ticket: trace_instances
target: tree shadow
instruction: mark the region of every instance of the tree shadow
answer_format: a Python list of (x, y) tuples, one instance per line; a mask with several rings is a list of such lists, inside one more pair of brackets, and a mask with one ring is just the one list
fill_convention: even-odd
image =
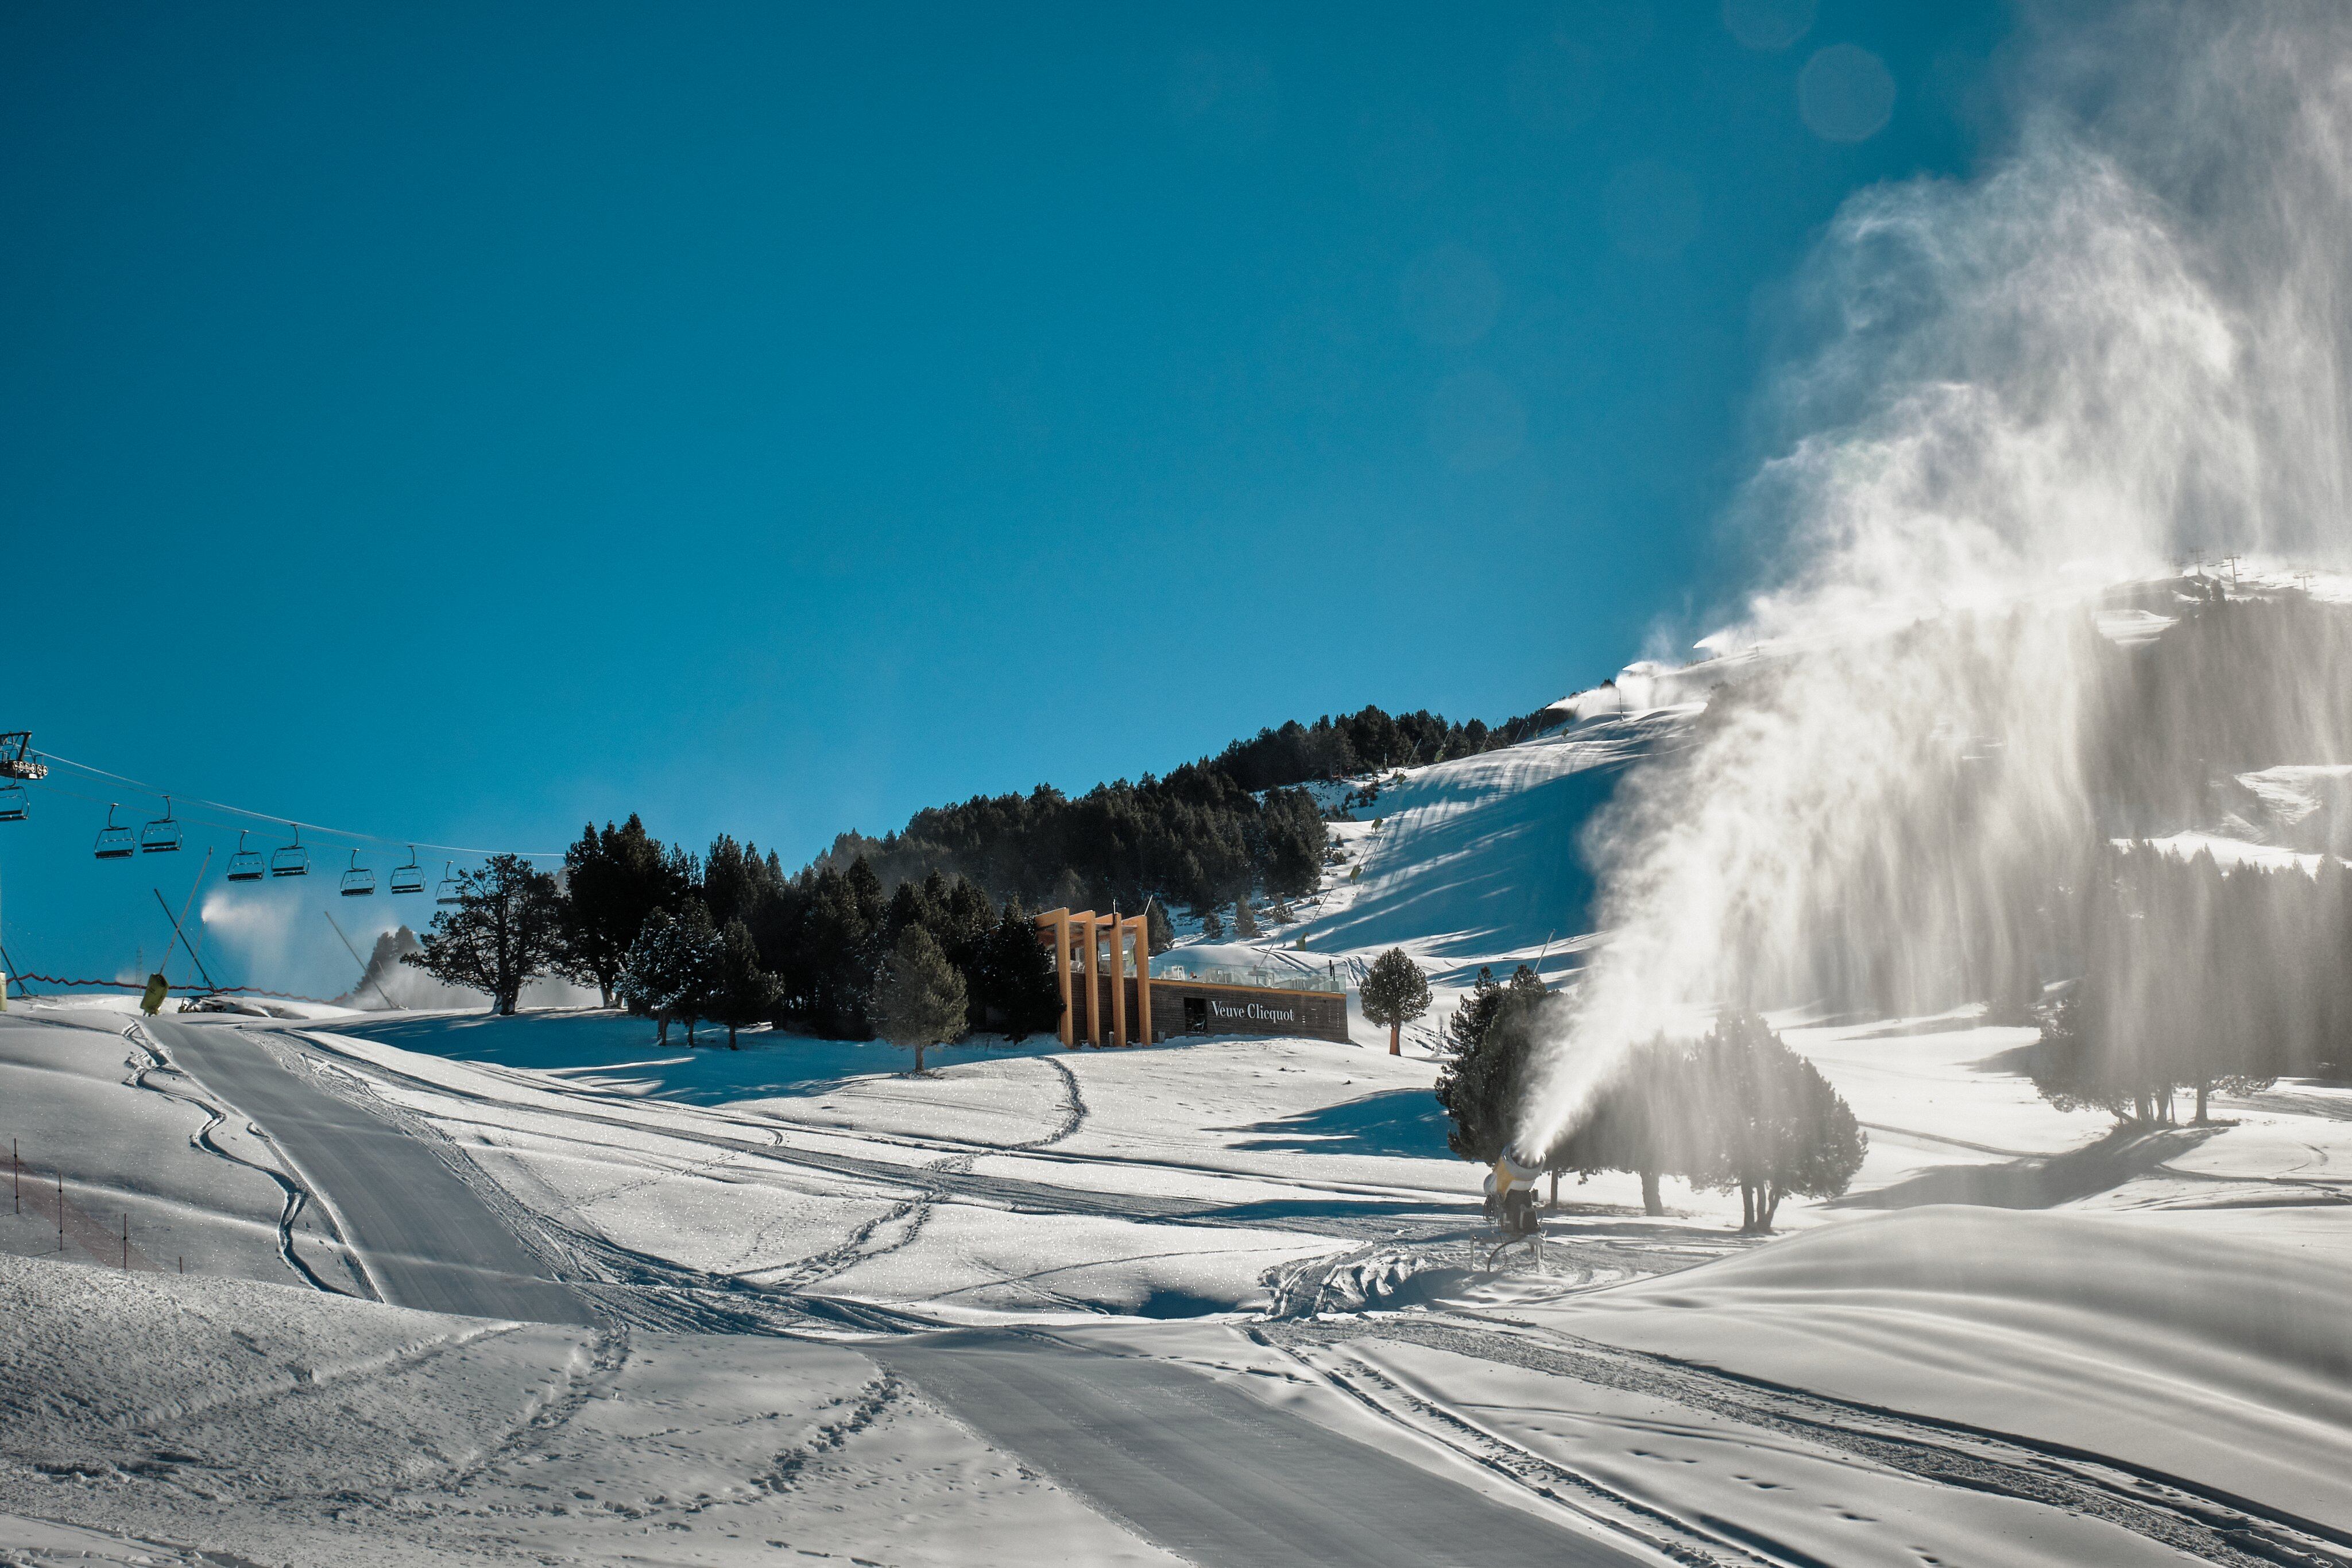
[(1453, 1158), (1446, 1142), (1448, 1118), (1428, 1089), (1393, 1090), (1229, 1130), (1255, 1135), (1234, 1145), (1240, 1149), (1258, 1151), (1394, 1157)]
[(2031, 1078), (2038, 1065), (2042, 1048), (2041, 1042), (2036, 1040), (2003, 1050), (1969, 1063), (1969, 1071), (1981, 1074)]
[(1999, 1164), (1937, 1166), (1873, 1192), (1851, 1195), (1828, 1203), (1829, 1207), (1893, 1209), (1939, 1204), (1960, 1204), (2014, 1209), (2043, 1209), (2111, 1190), (2193, 1149), (2225, 1129), (2210, 1125), (2155, 1129), (2122, 1128), (2088, 1145), (2054, 1155), (2032, 1156)]
[[(325, 1032), (366, 1038), (439, 1058), (541, 1073), (593, 1092), (701, 1104), (823, 1094), (854, 1080), (908, 1075), (912, 1053), (887, 1042), (827, 1040), (762, 1030), (740, 1034), (738, 1050), (729, 1050), (724, 1028), (702, 1027), (696, 1049), (688, 1049), (683, 1026), (673, 1025), (666, 1046), (650, 1020), (602, 1010), (548, 1010), (498, 1017), (486, 1013), (372, 1015), (363, 1019), (335, 1020)], [(925, 1077), (933, 1077), (965, 1062), (1059, 1052), (1059, 1043), (1049, 1036), (1010, 1047), (992, 1038), (929, 1050)]]

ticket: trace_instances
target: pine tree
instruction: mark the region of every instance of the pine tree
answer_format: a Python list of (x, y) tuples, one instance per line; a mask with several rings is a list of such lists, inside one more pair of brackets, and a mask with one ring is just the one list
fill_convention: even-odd
[(1430, 999), (1427, 977), (1400, 948), (1391, 948), (1373, 962), (1361, 987), (1361, 1005), (1365, 1018), (1377, 1025), (1386, 1025), (1391, 1030), (1390, 1055), (1401, 1055), (1401, 1025), (1425, 1014)]
[(739, 918), (730, 920), (720, 934), (717, 948), (715, 982), (710, 988), (709, 1006), (711, 1017), (727, 1027), (730, 1050), (739, 1049), (737, 1036), (739, 1028), (765, 1019), (776, 1002), (779, 987), (775, 977), (761, 967), (757, 946), (746, 924)]
[(577, 980), (597, 985), (605, 1006), (613, 1005), (615, 982), (630, 948), (654, 908), (675, 909), (689, 890), (681, 854), (666, 854), (633, 812), (618, 830), (609, 821), (600, 832), (591, 823), (566, 853), (563, 901), (564, 970)]
[(810, 885), (803, 948), (808, 973), (810, 1022), (817, 1033), (827, 1038), (863, 1038), (870, 1033), (869, 1008), (883, 904), (878, 885), (861, 856), (845, 873), (827, 867), (820, 871)]
[(1255, 937), (1262, 934), (1247, 894), (1235, 901), (1234, 930), (1236, 935), (1244, 937)]
[(418, 952), (402, 959), (447, 984), (470, 988), (490, 996), (494, 1014), (514, 1013), (521, 988), (532, 979), (557, 972), (564, 958), (563, 910), (555, 878), (513, 854), (498, 854), (478, 868), (460, 874), (458, 905), (437, 912)]
[[(1491, 1164), (1512, 1141), (1524, 1103), (1528, 1070), (1537, 1040), (1544, 1031), (1549, 995), (1532, 971), (1521, 965), (1507, 986), (1496, 986), (1489, 971), (1482, 971), (1481, 985), (1451, 1021), (1449, 1048), (1435, 1086), (1435, 1095), (1449, 1118), (1448, 1146), (1464, 1158)], [(1485, 1021), (1475, 1029), (1462, 1018), (1465, 1009)]]
[(1691, 1176), (1697, 1144), (1685, 1112), (1692, 1102), (1687, 1053), (1661, 1038), (1628, 1051), (1603, 1081), (1579, 1121), (1544, 1155), (1544, 1166), (1555, 1174), (1570, 1170), (1584, 1177), (1603, 1171), (1621, 1171), (1639, 1176), (1645, 1215), (1655, 1218), (1664, 1213), (1659, 1180), (1664, 1175)]
[(1491, 968), (1482, 965), (1469, 994), (1446, 1018), (1444, 1048), (1449, 1055), (1459, 1058), (1475, 1050), (1484, 1040), (1503, 1000), (1503, 988), (1496, 982)]
[(915, 1072), (923, 1072), (925, 1049), (960, 1037), (965, 1027), (967, 999), (964, 983), (930, 935), (919, 925), (908, 925), (877, 976), (876, 1003), (881, 1032), (890, 1042), (915, 1050)]
[(697, 1025), (712, 1017), (723, 971), (723, 951), (720, 936), (707, 907), (698, 897), (686, 900), (676, 919), (677, 938), (682, 953), (682, 983), (673, 1003), (674, 1010), (687, 1024), (688, 1048), (695, 1046)]
[(1202, 936), (1208, 941), (1221, 940), (1225, 935), (1225, 928), (1218, 909), (1213, 904), (1203, 907), (1201, 916)]
[(656, 1019), (659, 1042), (666, 1047), (667, 1028), (693, 981), (693, 955), (675, 918), (667, 910), (656, 909), (649, 913), (627, 956), (615, 985), (618, 998), (630, 1011)]
[(982, 1024), (997, 1024), (1009, 1040), (1015, 1041), (1058, 1028), (1062, 1009), (1058, 977), (1046, 945), (1039, 941), (1035, 927), (1016, 901), (1008, 901), (997, 925), (983, 943), (976, 981), (982, 998), (974, 1007), (988, 1010)]
[(1769, 1233), (1781, 1198), (1790, 1194), (1831, 1197), (1844, 1193), (1867, 1152), (1867, 1140), (1844, 1101), (1809, 1061), (1794, 1053), (1753, 1013), (1727, 1013), (1691, 1055), (1689, 1068), (1695, 1140), (1692, 1182), (1702, 1188), (1741, 1192), (1744, 1233)]

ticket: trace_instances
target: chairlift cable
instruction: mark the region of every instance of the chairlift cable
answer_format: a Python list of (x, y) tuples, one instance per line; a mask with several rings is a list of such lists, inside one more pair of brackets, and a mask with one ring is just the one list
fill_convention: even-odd
[[(169, 799), (184, 800), (243, 819), (262, 822), (280, 822), (310, 830), (326, 839), (407, 845), (409, 841), (265, 813), (200, 797), (172, 792)], [(40, 755), (47, 761), (62, 764), (84, 773), (114, 780), (162, 800), (168, 794), (162, 787), (46, 751)], [(525, 860), (562, 860), (565, 852), (515, 852), (415, 841), (415, 847), (442, 849), (454, 854), (486, 856), (511, 852)], [(68, 790), (60, 791), (84, 800), (94, 799)], [(234, 828), (234, 823), (212, 825)]]

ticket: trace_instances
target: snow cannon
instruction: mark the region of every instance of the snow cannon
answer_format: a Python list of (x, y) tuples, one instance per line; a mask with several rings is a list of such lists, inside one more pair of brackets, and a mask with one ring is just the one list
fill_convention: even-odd
[(1538, 1230), (1534, 1206), (1538, 1180), (1542, 1168), (1518, 1153), (1515, 1146), (1506, 1146), (1486, 1179), (1486, 1215), (1507, 1236), (1532, 1236)]

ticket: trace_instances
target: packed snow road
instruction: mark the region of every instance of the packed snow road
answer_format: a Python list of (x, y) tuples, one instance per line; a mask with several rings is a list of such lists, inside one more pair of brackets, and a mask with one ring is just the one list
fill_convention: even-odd
[(978, 1331), (915, 1338), (866, 1349), (999, 1447), (1024, 1457), (1153, 1542), (1204, 1568), (1291, 1568), (1305, 1563), (1346, 1563), (1371, 1568), (1487, 1564), (1633, 1565), (1643, 1561), (1592, 1537), (1569, 1532), (1297, 1415), (1276, 1409), (1200, 1374), (1143, 1356), (1103, 1354), (1025, 1332)]
[(573, 1291), (540, 1277), (541, 1267), (481, 1197), (418, 1140), (384, 1119), (284, 1068), (243, 1028), (153, 1019), (145, 1023), (176, 1064), (259, 1126), (331, 1213), (387, 1302), (457, 1315), (562, 1323), (590, 1323), (594, 1318)]

